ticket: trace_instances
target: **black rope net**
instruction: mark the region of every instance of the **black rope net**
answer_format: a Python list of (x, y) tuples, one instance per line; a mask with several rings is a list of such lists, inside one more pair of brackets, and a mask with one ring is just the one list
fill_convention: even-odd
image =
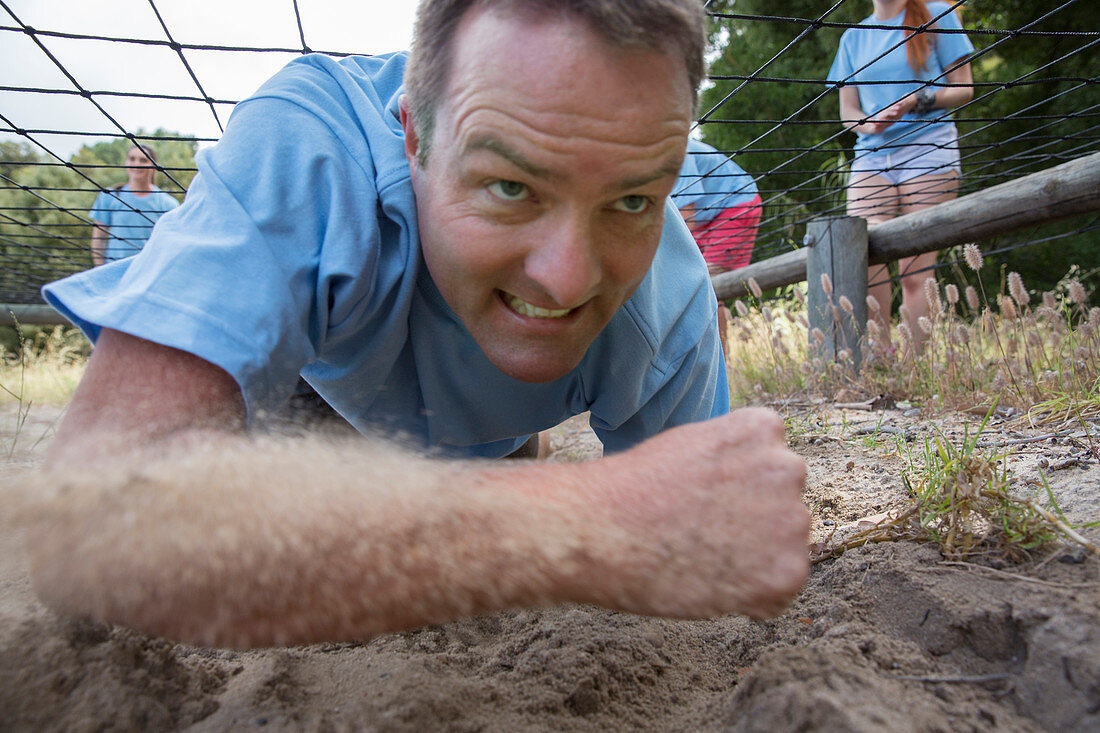
[[(149, 14), (151, 31), (145, 38), (74, 32), (66, 23), (43, 23), (33, 1), (0, 0), (0, 44), (13, 60), (0, 71), (0, 303), (39, 304), (42, 284), (92, 266), (90, 209), (99, 194), (117, 197), (115, 186), (127, 179), (122, 158), (132, 146), (148, 146), (158, 153), (156, 185), (181, 201), (194, 172), (193, 153), (217, 140), (237, 98), (224, 94), (218, 69), (229, 60), (257, 61), (252, 90), (293, 56), (314, 51), (338, 56), (396, 50), (392, 48), (319, 48), (311, 45), (310, 0), (278, 0), (265, 6), (269, 43), (226, 44), (227, 30), (211, 10), (209, 38), (179, 38), (173, 20), (181, 5), (164, 0), (132, 0), (131, 11)], [(775, 3), (762, 0), (711, 0), (708, 5), (712, 71), (703, 91), (694, 135), (734, 161), (744, 175), (737, 175), (700, 153), (694, 173), (683, 176), (672, 200), (686, 202), (690, 188), (706, 183), (711, 195), (696, 201), (699, 221), (738, 202), (752, 208), (754, 216), (711, 231), (712, 239), (740, 253), (734, 266), (764, 260), (801, 246), (806, 224), (812, 217), (845, 213), (848, 176), (859, 160), (854, 137), (841, 122), (836, 87), (824, 83), (843, 32), (871, 14), (869, 0), (786, 0), (778, 17)], [(975, 50), (968, 60), (973, 76), (973, 99), (953, 111), (962, 166), (961, 195), (1100, 151), (1100, 95), (1095, 57), (1100, 49), (1100, 5), (1090, 0), (1008, 3), (996, 0), (953, 0), (937, 5), (932, 21), (911, 31), (928, 33), (942, 14), (958, 11)], [(1079, 264), (1086, 281), (1100, 267), (1098, 217), (1092, 215), (979, 243), (987, 253), (1014, 260), (1013, 266), (1056, 281), (1070, 264)], [(136, 107), (159, 110), (164, 120), (156, 127), (131, 129), (120, 110)], [(155, 65), (167, 81), (163, 86), (129, 85), (128, 65)], [(204, 109), (203, 131), (176, 129), (174, 111)], [(252, 41), (262, 36), (250, 27), (234, 31)], [(948, 86), (949, 70), (928, 82)], [(953, 264), (951, 253), (941, 253), (939, 267)], [(23, 72), (47, 67), (49, 75)]]

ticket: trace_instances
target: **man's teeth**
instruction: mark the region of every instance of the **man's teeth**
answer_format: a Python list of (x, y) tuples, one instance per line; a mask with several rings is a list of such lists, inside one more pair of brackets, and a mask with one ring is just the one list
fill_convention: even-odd
[(548, 309), (535, 306), (513, 295), (508, 294), (507, 299), (508, 305), (516, 312), (529, 317), (544, 318), (559, 318), (564, 316), (571, 312), (571, 309)]

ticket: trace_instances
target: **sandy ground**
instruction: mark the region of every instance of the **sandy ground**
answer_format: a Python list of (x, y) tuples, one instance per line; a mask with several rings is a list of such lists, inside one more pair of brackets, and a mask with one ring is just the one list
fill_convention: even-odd
[[(17, 731), (182, 730), (484, 730), (987, 731), (1100, 731), (1100, 559), (1066, 545), (1024, 564), (947, 565), (937, 549), (910, 543), (886, 543), (860, 548), (814, 566), (810, 579), (794, 606), (779, 619), (759, 623), (735, 616), (691, 623), (638, 617), (586, 607), (507, 612), (354, 643), (242, 652), (187, 647), (83, 619), (59, 617), (38, 604), (30, 588), (18, 533), (7, 529), (0, 538), (0, 729)], [(904, 496), (894, 436), (907, 434), (919, 446), (933, 425), (901, 410), (869, 412), (820, 408), (792, 420), (791, 445), (810, 463), (805, 498), (814, 515), (814, 539), (895, 506)], [(1100, 465), (1083, 458), (1087, 444), (1067, 429), (1021, 429), (1006, 419), (991, 426), (988, 441), (1016, 441), (1009, 466), (1019, 491), (1030, 491), (1042, 464), (1065, 513), (1076, 523), (1100, 520)], [(41, 410), (25, 425), (13, 455), (0, 468), (0, 482), (35, 461), (49, 437), (57, 411)], [(554, 431), (555, 460), (582, 460), (600, 451), (583, 422), (575, 421)], [(0, 412), (0, 445), (8, 455), (14, 415)], [(976, 422), (970, 417), (936, 421), (949, 436)], [(1100, 542), (1100, 527), (1084, 533)]]

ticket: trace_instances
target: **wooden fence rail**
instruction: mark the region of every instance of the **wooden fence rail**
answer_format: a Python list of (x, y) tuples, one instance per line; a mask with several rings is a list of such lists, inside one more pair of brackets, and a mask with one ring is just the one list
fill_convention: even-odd
[[(1100, 211), (1100, 153), (1095, 153), (1054, 167), (963, 196), (921, 211), (904, 215), (868, 228), (868, 264), (884, 264), (901, 258), (1008, 233), (1029, 226), (1034, 226), (1073, 216)], [(750, 276), (765, 290), (805, 281), (808, 250), (804, 248), (712, 277), (714, 289), (720, 299), (743, 296), (749, 292), (747, 285)]]

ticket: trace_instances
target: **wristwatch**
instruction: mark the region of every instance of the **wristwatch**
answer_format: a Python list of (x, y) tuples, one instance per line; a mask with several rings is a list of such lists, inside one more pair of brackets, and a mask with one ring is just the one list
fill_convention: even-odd
[(936, 91), (932, 86), (927, 86), (920, 89), (915, 96), (917, 100), (913, 108), (913, 112), (917, 114), (923, 114), (933, 109), (936, 101)]

